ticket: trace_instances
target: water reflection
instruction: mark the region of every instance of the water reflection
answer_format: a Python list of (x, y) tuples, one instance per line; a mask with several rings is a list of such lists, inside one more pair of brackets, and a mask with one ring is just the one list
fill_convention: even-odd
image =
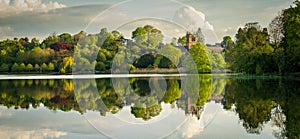
[[(212, 81), (211, 76), (206, 76), (202, 75), (200, 79), (200, 85), (201, 83), (200, 91), (196, 93), (194, 91), (188, 92), (182, 90), (181, 81), (180, 79), (172, 77), (168, 77), (166, 80), (158, 78), (131, 78), (129, 81), (130, 86), (123, 86), (128, 80), (121, 78), (112, 86), (111, 79), (97, 79), (95, 83), (93, 79), (88, 79), (77, 81), (75, 81), (77, 87), (75, 93), (76, 99), (82, 111), (86, 111), (88, 110), (95, 111), (99, 111), (102, 116), (104, 116), (108, 113), (116, 114), (125, 106), (131, 106), (131, 113), (137, 118), (141, 118), (145, 120), (148, 120), (155, 116), (159, 115), (162, 110), (161, 103), (172, 104), (183, 110), (188, 114), (196, 115), (199, 119), (200, 115), (200, 110), (208, 100), (210, 93), (211, 95)], [(218, 90), (222, 92), (222, 89)], [(221, 94), (219, 93), (213, 93), (216, 94)], [(94, 89), (97, 88), (97, 91)], [(216, 86), (219, 84), (215, 84)]]
[(255, 79), (249, 80), (237, 79), (227, 81), (226, 90), (224, 97), (223, 103), (224, 109), (230, 109), (233, 105), (235, 111), (238, 115), (244, 127), (248, 133), (252, 133), (259, 134), (262, 130), (264, 126), (267, 122), (271, 121), (272, 125), (277, 127), (281, 130), (273, 133), (275, 137), (280, 138), (300, 138), (300, 106), (300, 92), (299, 81), (291, 80), (270, 80)]
[[(192, 116), (193, 125), (197, 125), (207, 103), (212, 101), (222, 105), (224, 110), (235, 112), (238, 116), (240, 123), (248, 134), (260, 134), (267, 124), (269, 123), (278, 130), (273, 130), (273, 136), (277, 138), (300, 138), (300, 92), (299, 81), (283, 79), (229, 79), (223, 76), (199, 75), (200, 86), (199, 92), (195, 93), (187, 91), (182, 91), (182, 84), (181, 80), (175, 77), (158, 78), (131, 78), (128, 80), (121, 78), (113, 86), (111, 79), (96, 79), (96, 81), (88, 79), (83, 79), (79, 81), (75, 81), (66, 79), (56, 80), (4, 80), (0, 81), (0, 104), (9, 108), (20, 109), (39, 108), (41, 104), (48, 109), (68, 112), (72, 110), (82, 114), (88, 113), (90, 111), (95, 112), (104, 117), (108, 115), (120, 115), (126, 112), (131, 114), (132, 116), (145, 122), (150, 121), (165, 114), (164, 110), (166, 106), (182, 111), (186, 115)], [(122, 86), (125, 82), (129, 82), (130, 86), (126, 87)], [(152, 87), (161, 85), (163, 87)], [(79, 88), (74, 89), (74, 86)]]

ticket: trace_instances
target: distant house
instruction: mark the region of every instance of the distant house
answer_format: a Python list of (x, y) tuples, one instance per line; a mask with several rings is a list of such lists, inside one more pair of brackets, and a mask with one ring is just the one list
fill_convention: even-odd
[(220, 46), (217, 42), (215, 45), (207, 45), (207, 47), (210, 51), (211, 49), (211, 52), (216, 53), (221, 53), (225, 50), (224, 49), (222, 46), (221, 48), (221, 44)]

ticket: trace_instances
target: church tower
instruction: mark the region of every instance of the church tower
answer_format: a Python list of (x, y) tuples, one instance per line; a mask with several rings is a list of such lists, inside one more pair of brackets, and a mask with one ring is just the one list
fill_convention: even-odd
[(197, 43), (198, 41), (198, 39), (196, 35), (189, 33), (186, 34), (186, 40), (187, 38), (186, 42), (186, 46), (187, 50), (190, 50), (192, 46), (193, 45)]

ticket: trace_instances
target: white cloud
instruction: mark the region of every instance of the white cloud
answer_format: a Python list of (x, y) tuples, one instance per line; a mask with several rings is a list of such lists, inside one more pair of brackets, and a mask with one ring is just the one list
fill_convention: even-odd
[(173, 20), (176, 21), (177, 21), (185, 26), (187, 26), (189, 30), (193, 30), (196, 31), (199, 27), (204, 28), (210, 30), (214, 30), (212, 25), (208, 22), (206, 21), (205, 16), (202, 12), (196, 10), (192, 7), (188, 6), (190, 7), (183, 7), (181, 8), (176, 12)]
[(182, 137), (185, 138), (191, 138), (196, 135), (198, 135), (204, 130), (200, 127), (199, 122), (195, 116), (189, 116), (189, 118), (183, 126), (182, 129), (183, 130), (182, 133)]
[(66, 135), (68, 134), (66, 132), (51, 130), (53, 129), (47, 129), (29, 130), (30, 131), (20, 129), (10, 128), (5, 127), (1, 127), (1, 129), (0, 134), (1, 138), (6, 139), (14, 138), (15, 139), (36, 139), (53, 138), (59, 138)]
[(216, 35), (214, 31), (214, 27), (207, 21), (205, 15), (201, 12), (194, 9), (194, 8), (190, 6), (186, 6), (177, 10), (173, 18), (173, 21), (178, 23), (185, 27), (186, 27), (187, 30), (191, 32), (196, 32), (199, 27), (202, 29), (203, 34), (205, 37), (206, 44), (207, 43), (212, 43), (219, 42)]
[(23, 12), (27, 12), (29, 11), (34, 12), (32, 11), (41, 12), (46, 12), (53, 9), (63, 8), (67, 6), (56, 2), (43, 3), (41, 0), (0, 0), (0, 10), (1, 14), (0, 17), (13, 15), (15, 14), (19, 14)]

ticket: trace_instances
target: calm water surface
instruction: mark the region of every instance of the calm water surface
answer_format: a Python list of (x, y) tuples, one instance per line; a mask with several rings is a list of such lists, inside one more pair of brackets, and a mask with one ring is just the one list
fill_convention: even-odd
[(300, 81), (295, 79), (250, 79), (234, 78), (218, 75), (199, 75), (199, 88), (196, 92), (184, 90), (182, 80), (178, 77), (155, 77), (117, 78), (87, 79), (36, 79), (0, 80), (0, 137), (5, 139), (14, 138), (94, 138), (172, 138), (235, 139), (263, 139), (286, 138), (295, 139), (300, 138)]

